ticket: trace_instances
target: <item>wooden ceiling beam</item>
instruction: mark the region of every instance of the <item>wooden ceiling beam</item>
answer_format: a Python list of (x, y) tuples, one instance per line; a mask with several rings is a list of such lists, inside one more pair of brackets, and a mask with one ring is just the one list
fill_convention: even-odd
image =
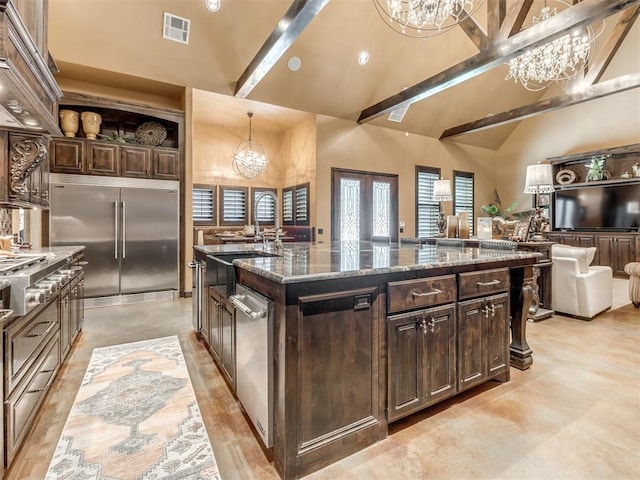
[(589, 84), (595, 84), (599, 81), (613, 58), (640, 14), (640, 5), (629, 8), (623, 12), (618, 22), (598, 55), (591, 64), (587, 65), (587, 72), (583, 80)]
[(489, 44), (493, 45), (502, 40), (500, 33), (501, 26), (505, 20), (506, 12), (506, 0), (487, 0), (487, 35)]
[(560, 37), (576, 27), (587, 25), (616, 13), (640, 1), (640, 0), (584, 0), (580, 4), (559, 13), (545, 21), (530, 27), (508, 39), (501, 42), (474, 56), (373, 105), (362, 111), (358, 119), (358, 123), (363, 123), (379, 117), (397, 108), (422, 100), (477, 76), (520, 55), (530, 48), (537, 47)]
[(512, 2), (503, 22), (502, 21), (500, 35), (501, 39), (506, 39), (520, 32), (527, 16), (533, 4), (533, 0), (518, 0), (513, 2)]
[(471, 16), (466, 16), (461, 22), (460, 20), (459, 26), (476, 46), (479, 51), (485, 50), (488, 46), (488, 37), (479, 25), (475, 22)]
[(235, 96), (239, 98), (245, 98), (271, 69), (302, 32), (327, 4), (330, 0), (294, 0), (287, 11), (240, 77), (236, 84)]
[(562, 95), (543, 100), (532, 104), (496, 114), (474, 121), (450, 128), (444, 131), (440, 139), (448, 138), (459, 135), (480, 131), (518, 121), (541, 114), (622, 92), (640, 87), (640, 72), (621, 76), (595, 85), (588, 85), (576, 93)]

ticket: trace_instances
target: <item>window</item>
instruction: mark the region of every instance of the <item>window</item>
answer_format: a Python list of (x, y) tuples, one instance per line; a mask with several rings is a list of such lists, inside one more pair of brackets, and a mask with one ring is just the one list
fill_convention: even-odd
[(440, 170), (435, 168), (419, 166), (416, 166), (416, 237), (433, 237), (438, 234), (437, 221), (441, 206), (439, 201), (433, 201), (434, 182), (440, 178)]
[(453, 174), (453, 213), (456, 215), (461, 212), (467, 212), (469, 217), (470, 229), (469, 234), (473, 236), (475, 220), (474, 215), (474, 178), (473, 173), (468, 172), (454, 171)]
[(370, 172), (363, 172), (332, 169), (332, 240), (370, 240), (374, 236), (382, 236), (389, 237), (394, 243), (398, 238), (398, 204), (397, 200), (398, 176), (394, 175)]
[(194, 225), (216, 225), (216, 185), (193, 184), (192, 197), (193, 219)]
[(248, 207), (247, 203), (248, 191), (248, 187), (241, 187), (219, 186), (220, 202), (220, 210), (219, 214), (220, 220), (220, 225), (246, 225), (248, 218)]
[[(250, 223), (257, 219), (260, 225), (275, 225), (275, 221), (277, 202), (277, 189), (273, 188), (252, 188), (252, 206)], [(275, 196), (264, 194), (267, 192), (271, 192)]]
[(282, 215), (282, 225), (290, 225), (307, 226), (310, 224), (309, 213), (309, 192), (310, 182), (289, 187), (283, 188)]

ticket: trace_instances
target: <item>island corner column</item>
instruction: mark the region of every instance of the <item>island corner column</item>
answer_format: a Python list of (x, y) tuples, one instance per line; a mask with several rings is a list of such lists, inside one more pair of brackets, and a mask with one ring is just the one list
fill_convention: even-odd
[(526, 329), (528, 318), (528, 312), (533, 299), (533, 265), (526, 265), (521, 267), (511, 269), (510, 307), (512, 319), (511, 322), (511, 328), (512, 340), (510, 346), (510, 362), (511, 366), (520, 370), (525, 370), (531, 367), (533, 360), (532, 351), (528, 344), (526, 337)]

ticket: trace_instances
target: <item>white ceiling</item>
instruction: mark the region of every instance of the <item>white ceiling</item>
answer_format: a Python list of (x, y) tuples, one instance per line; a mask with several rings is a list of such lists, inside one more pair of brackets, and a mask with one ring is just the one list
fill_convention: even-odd
[[(256, 111), (255, 125), (274, 130), (286, 129), (301, 118), (299, 111), (323, 114), (355, 121), (364, 109), (478, 53), (477, 49), (460, 27), (430, 39), (406, 38), (393, 31), (379, 18), (372, 0), (331, 0), (244, 101), (233, 97), (236, 82), (291, 4), (291, 0), (222, 0), (222, 8), (214, 14), (205, 9), (203, 0), (49, 0), (49, 48), (60, 69), (61, 77), (180, 98), (186, 85), (202, 91), (196, 93), (198, 120), (215, 124), (246, 123), (246, 111)], [(532, 93), (512, 81), (504, 81), (508, 69), (503, 65), (412, 105), (401, 124), (389, 122), (386, 115), (370, 122), (373, 124), (437, 138), (448, 128), (537, 101), (545, 92)], [(162, 39), (162, 19), (165, 11), (191, 20), (191, 32), (188, 46)], [(518, 123), (513, 123), (470, 135), (458, 136), (455, 140), (497, 150)], [(286, 68), (291, 56), (301, 57), (303, 67), (295, 73)], [(482, 6), (473, 18), (486, 30), (486, 7)], [(370, 53), (370, 62), (363, 67), (358, 64), (358, 55), (363, 49)], [(537, 15), (545, 0), (535, 0), (531, 12)], [(608, 29), (617, 21), (614, 16), (607, 19)]]

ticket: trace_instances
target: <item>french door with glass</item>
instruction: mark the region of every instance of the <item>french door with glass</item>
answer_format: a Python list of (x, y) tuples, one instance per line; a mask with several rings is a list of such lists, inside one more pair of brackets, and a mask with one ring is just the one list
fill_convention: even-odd
[(370, 240), (374, 237), (389, 237), (391, 242), (398, 242), (398, 204), (397, 200), (398, 180), (397, 175), (347, 170), (333, 168), (332, 173), (332, 240)]

